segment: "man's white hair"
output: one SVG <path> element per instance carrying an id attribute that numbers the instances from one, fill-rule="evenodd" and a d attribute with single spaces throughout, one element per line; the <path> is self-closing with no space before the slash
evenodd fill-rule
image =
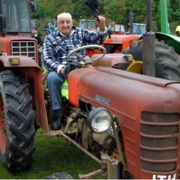
<path id="1" fill-rule="evenodd" d="M 72 15 L 70 13 L 64 12 L 62 13 L 60 13 L 57 17 L 57 22 L 60 18 L 64 17 L 67 17 L 71 19 L 72 19 Z"/>

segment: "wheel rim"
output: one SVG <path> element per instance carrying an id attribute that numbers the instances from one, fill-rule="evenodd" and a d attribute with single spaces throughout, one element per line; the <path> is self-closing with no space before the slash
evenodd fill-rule
<path id="1" fill-rule="evenodd" d="M 0 138 L 1 136 L 0 141 L 0 150 L 3 155 L 5 154 L 6 146 L 6 136 L 5 127 L 5 123 L 4 110 L 3 103 L 1 95 L 0 96 L 0 112 L 2 112 L 0 115 Z"/>

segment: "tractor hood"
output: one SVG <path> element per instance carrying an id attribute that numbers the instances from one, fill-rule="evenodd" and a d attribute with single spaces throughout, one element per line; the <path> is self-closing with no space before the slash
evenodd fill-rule
<path id="1" fill-rule="evenodd" d="M 114 45 L 118 45 L 122 48 L 120 48 L 121 50 L 120 52 L 124 51 L 127 47 L 128 48 L 131 43 L 136 40 L 140 40 L 138 39 L 142 36 L 141 35 L 133 34 L 126 35 L 114 34 L 109 34 L 108 38 L 103 42 L 103 46 L 106 46 L 104 47 Z"/>
<path id="2" fill-rule="evenodd" d="M 180 103 L 179 105 L 172 103 L 174 98 L 179 100 L 180 92 L 180 83 L 168 80 L 137 74 L 116 69 L 107 67 L 96 67 L 94 68 L 84 68 L 75 70 L 70 73 L 68 78 L 69 88 L 69 98 L 70 102 L 76 106 L 79 106 L 80 101 L 91 104 L 95 106 L 99 106 L 106 107 L 114 113 L 128 112 L 126 114 L 132 115 L 137 109 L 133 107 L 137 107 L 141 105 L 141 110 L 146 109 L 146 106 L 151 106 L 151 110 L 154 112 L 161 111 L 166 111 L 173 106 L 174 110 L 179 112 Z M 164 106 L 159 107 L 159 104 L 163 102 Z M 170 102 L 170 104 L 166 104 L 166 102 Z M 175 86 L 178 89 L 174 89 Z"/>
<path id="3" fill-rule="evenodd" d="M 135 41 L 133 40 L 138 40 L 141 36 L 136 34 L 126 35 L 112 34 L 113 35 L 109 35 L 111 36 L 109 37 L 102 43 L 106 45 L 107 44 L 122 44 L 126 42 L 127 41 L 131 41 L 129 40 Z"/>

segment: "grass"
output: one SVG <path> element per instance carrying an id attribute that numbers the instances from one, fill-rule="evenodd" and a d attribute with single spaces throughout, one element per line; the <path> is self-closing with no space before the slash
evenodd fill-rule
<path id="1" fill-rule="evenodd" d="M 12 173 L 7 170 L 1 163 L 0 166 L 0 179 L 44 179 L 56 172 L 65 172 L 72 176 L 74 179 L 78 179 L 78 175 L 80 174 L 84 174 L 89 173 L 100 168 L 100 166 L 93 160 L 92 159 L 77 148 L 69 144 L 64 138 L 52 137 L 47 136 L 40 128 L 36 133 L 35 138 L 35 143 L 36 149 L 34 154 L 33 161 L 31 169 L 17 173 L 12 174 Z M 104 176 L 100 175 L 97 176 L 92 178 L 101 179 L 105 178 Z"/>

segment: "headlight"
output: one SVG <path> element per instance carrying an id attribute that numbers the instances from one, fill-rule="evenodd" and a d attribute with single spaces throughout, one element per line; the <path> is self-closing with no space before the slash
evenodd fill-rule
<path id="1" fill-rule="evenodd" d="M 97 133 L 101 133 L 107 131 L 110 127 L 112 123 L 113 120 L 112 117 L 111 113 L 106 109 L 104 108 L 96 108 L 94 109 L 90 112 L 87 121 L 88 119 L 88 125 L 90 129 Z"/>

